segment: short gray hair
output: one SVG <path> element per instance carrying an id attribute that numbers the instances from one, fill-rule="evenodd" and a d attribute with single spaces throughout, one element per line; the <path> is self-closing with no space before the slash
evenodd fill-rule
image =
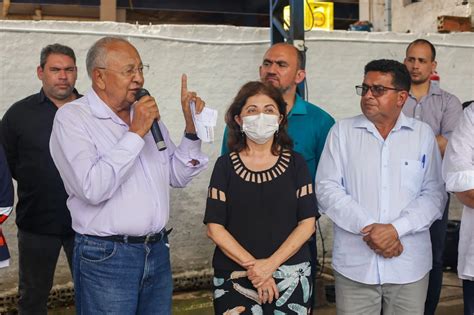
<path id="1" fill-rule="evenodd" d="M 46 46 L 41 50 L 40 57 L 40 66 L 43 70 L 48 58 L 50 54 L 59 54 L 67 56 L 74 60 L 74 64 L 76 63 L 76 59 L 74 51 L 70 48 L 70 47 L 56 43 L 55 44 L 51 44 Z"/>
<path id="2" fill-rule="evenodd" d="M 95 68 L 100 67 L 105 67 L 106 59 L 106 47 L 110 44 L 116 42 L 122 42 L 130 44 L 127 40 L 121 37 L 103 37 L 95 42 L 89 50 L 87 54 L 86 61 L 86 65 L 88 76 L 92 79 L 92 73 Z"/>

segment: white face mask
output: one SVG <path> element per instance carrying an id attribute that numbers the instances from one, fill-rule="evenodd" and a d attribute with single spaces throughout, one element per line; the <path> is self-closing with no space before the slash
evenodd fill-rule
<path id="1" fill-rule="evenodd" d="M 259 144 L 263 144 L 270 140 L 278 129 L 279 127 L 279 116 L 275 115 L 260 113 L 262 114 L 256 115 L 246 116 L 242 118 L 243 123 L 242 126 L 242 130 L 246 135 L 250 139 Z"/>

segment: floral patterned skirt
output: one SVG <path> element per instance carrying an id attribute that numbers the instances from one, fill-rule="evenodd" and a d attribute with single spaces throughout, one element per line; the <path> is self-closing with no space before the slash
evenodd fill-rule
<path id="1" fill-rule="evenodd" d="M 311 311 L 310 306 L 311 304 L 312 286 L 310 262 L 305 262 L 295 265 L 281 265 L 273 275 L 279 291 L 279 298 L 271 303 L 260 304 L 257 291 L 247 277 L 245 271 L 232 271 L 214 270 L 214 276 L 213 280 L 214 290 L 214 306 L 215 314 L 224 315 L 250 314 L 253 315 L 265 314 L 278 315 L 289 314 L 308 315 Z"/>

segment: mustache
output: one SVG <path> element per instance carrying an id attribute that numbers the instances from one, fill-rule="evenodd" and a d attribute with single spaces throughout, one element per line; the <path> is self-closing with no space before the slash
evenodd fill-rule
<path id="1" fill-rule="evenodd" d="M 267 74 L 265 77 L 265 79 L 274 78 L 278 79 L 276 78 L 278 77 L 274 74 Z"/>

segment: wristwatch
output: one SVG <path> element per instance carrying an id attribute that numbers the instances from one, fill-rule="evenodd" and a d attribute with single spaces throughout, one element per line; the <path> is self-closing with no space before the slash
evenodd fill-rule
<path id="1" fill-rule="evenodd" d="M 185 131 L 184 136 L 188 139 L 194 141 L 199 140 L 199 139 L 196 133 L 186 133 Z"/>

